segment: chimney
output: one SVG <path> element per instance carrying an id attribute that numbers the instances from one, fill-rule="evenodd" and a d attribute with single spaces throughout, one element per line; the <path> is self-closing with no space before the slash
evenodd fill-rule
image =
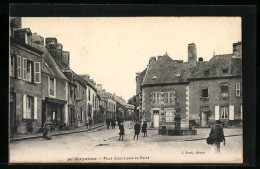
<path id="1" fill-rule="evenodd" d="M 37 34 L 38 33 L 33 33 L 32 36 L 32 43 L 35 43 L 33 44 L 44 46 L 44 38 Z"/>
<path id="2" fill-rule="evenodd" d="M 64 68 L 70 68 L 70 52 L 66 51 L 62 51 L 62 56 L 61 63 Z"/>
<path id="3" fill-rule="evenodd" d="M 236 57 L 240 57 L 241 59 L 242 55 L 242 42 L 240 42 L 238 41 L 237 43 L 233 43 L 233 53 Z"/>
<path id="4" fill-rule="evenodd" d="M 150 57 L 149 64 L 156 62 L 156 57 Z"/>
<path id="5" fill-rule="evenodd" d="M 10 17 L 10 23 L 9 32 L 9 36 L 15 37 L 14 36 L 14 29 L 22 28 L 21 27 L 21 17 Z"/>
<path id="6" fill-rule="evenodd" d="M 97 84 L 97 89 L 100 95 L 102 96 L 102 84 Z"/>
<path id="7" fill-rule="evenodd" d="M 189 45 L 188 43 L 188 63 L 192 64 L 196 64 L 197 58 L 197 52 L 196 45 L 194 43 L 190 43 Z"/>
<path id="8" fill-rule="evenodd" d="M 199 62 L 203 61 L 203 58 L 201 57 L 199 57 Z"/>
<path id="9" fill-rule="evenodd" d="M 161 56 L 157 56 L 157 60 L 158 60 L 163 57 Z"/>

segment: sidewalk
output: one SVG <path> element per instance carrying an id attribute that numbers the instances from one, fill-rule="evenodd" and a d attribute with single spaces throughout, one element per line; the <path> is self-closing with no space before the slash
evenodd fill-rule
<path id="1" fill-rule="evenodd" d="M 89 131 L 97 128 L 105 126 L 105 123 L 99 123 L 92 125 L 92 127 L 90 128 L 85 127 L 87 126 L 76 128 L 75 128 L 68 130 L 55 130 L 51 132 L 52 136 L 55 136 L 69 134 L 83 132 Z M 36 133 L 32 134 L 28 134 L 22 135 L 15 134 L 13 140 L 10 139 L 10 141 L 18 141 L 30 139 L 42 138 L 42 134 L 44 133 Z"/>

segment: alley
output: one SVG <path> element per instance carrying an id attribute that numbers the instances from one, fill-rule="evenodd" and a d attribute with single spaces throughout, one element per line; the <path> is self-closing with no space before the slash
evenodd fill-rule
<path id="1" fill-rule="evenodd" d="M 190 162 L 188 163 L 197 162 L 213 162 L 217 163 L 232 162 L 239 162 L 242 158 L 238 155 L 242 153 L 242 129 L 225 129 L 225 135 L 236 135 L 238 136 L 226 137 L 226 146 L 221 145 L 221 153 L 218 155 L 212 153 L 212 147 L 206 144 L 205 140 L 186 141 L 192 139 L 207 137 L 209 129 L 198 129 L 198 135 L 186 137 L 187 136 L 162 136 L 157 134 L 157 130 L 148 130 L 148 137 L 142 137 L 142 132 L 140 135 L 139 140 L 133 140 L 133 123 L 129 122 L 125 122 L 125 134 L 123 142 L 118 140 L 118 127 L 115 129 L 107 129 L 105 127 L 86 132 L 52 137 L 52 140 L 38 139 L 27 140 L 10 143 L 10 162 L 49 163 L 53 162 L 58 163 L 62 163 L 66 162 L 71 163 L 96 163 L 100 162 L 105 163 L 124 163 L 137 162 L 142 163 L 171 162 L 175 163 Z"/>

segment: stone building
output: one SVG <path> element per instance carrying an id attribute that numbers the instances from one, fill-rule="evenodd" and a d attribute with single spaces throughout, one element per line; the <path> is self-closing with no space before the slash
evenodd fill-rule
<path id="1" fill-rule="evenodd" d="M 234 119 L 242 119 L 242 103 L 241 92 L 242 88 L 241 67 L 241 42 L 233 44 L 234 50 L 233 54 L 221 55 L 216 55 L 209 61 L 205 61 L 201 58 L 197 61 L 196 45 L 192 43 L 188 45 L 188 62 L 184 62 L 181 60 L 173 60 L 166 54 L 162 56 L 155 57 L 151 57 L 147 68 L 136 76 L 136 95 L 139 96 L 139 106 L 140 116 L 143 120 L 147 120 L 149 125 L 153 127 L 162 127 L 160 126 L 174 127 L 174 119 L 177 115 L 181 117 L 181 128 L 187 128 L 191 125 L 196 125 L 204 127 L 214 124 L 215 120 L 219 119 L 230 123 L 234 123 Z"/>
<path id="2" fill-rule="evenodd" d="M 42 76 L 42 57 L 43 51 L 36 48 L 32 45 L 31 40 L 31 36 L 32 34 L 30 28 L 20 28 L 21 24 L 21 20 L 18 18 L 11 18 L 10 25 L 10 52 L 9 59 L 10 63 L 9 68 L 10 83 L 9 87 L 10 95 L 10 117 L 10 130 L 12 134 L 17 133 L 21 134 L 37 132 L 41 127 L 42 115 L 41 116 L 42 99 L 42 95 L 41 90 L 44 80 Z"/>

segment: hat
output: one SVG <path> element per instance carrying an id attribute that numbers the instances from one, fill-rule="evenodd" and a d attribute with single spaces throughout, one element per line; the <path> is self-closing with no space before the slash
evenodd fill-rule
<path id="1" fill-rule="evenodd" d="M 216 124 L 221 124 L 221 121 L 220 120 L 216 120 Z"/>

